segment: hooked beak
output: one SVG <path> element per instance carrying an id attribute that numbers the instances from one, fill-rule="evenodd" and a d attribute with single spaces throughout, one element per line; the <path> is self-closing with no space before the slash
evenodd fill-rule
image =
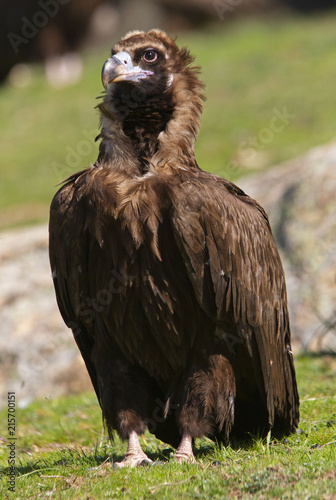
<path id="1" fill-rule="evenodd" d="M 145 78 L 154 73 L 151 71 L 142 69 L 138 66 L 133 66 L 132 60 L 130 56 L 127 52 L 121 52 L 106 60 L 102 69 L 102 73 L 101 77 L 104 88 L 107 89 L 108 84 L 123 81 L 128 81 L 137 82 L 141 79 Z"/>

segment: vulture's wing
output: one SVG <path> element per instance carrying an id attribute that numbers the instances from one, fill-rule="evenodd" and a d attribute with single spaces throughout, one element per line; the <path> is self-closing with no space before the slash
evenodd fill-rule
<path id="1" fill-rule="evenodd" d="M 243 345 L 247 352 L 254 370 L 262 374 L 259 384 L 263 385 L 266 396 L 270 423 L 273 424 L 275 412 L 279 415 L 291 414 L 295 421 L 297 414 L 298 404 L 292 355 L 290 351 L 290 335 L 284 274 L 280 259 L 271 231 L 266 213 L 258 204 L 233 184 L 216 176 L 201 171 L 197 177 L 182 184 L 181 189 L 174 202 L 172 221 L 176 240 L 184 259 L 198 302 L 206 313 L 218 326 L 218 334 L 233 352 Z M 293 411 L 288 411 L 288 405 L 292 407 Z M 296 424 L 292 421 L 290 427 Z"/>
<path id="2" fill-rule="evenodd" d="M 80 307 L 89 308 L 83 297 L 83 291 L 89 290 L 89 280 L 87 270 L 82 263 L 87 261 L 87 256 L 90 251 L 90 242 L 86 232 L 82 231 L 84 224 L 85 211 L 75 209 L 78 203 L 74 194 L 74 186 L 73 181 L 83 173 L 79 172 L 70 177 L 67 182 L 56 194 L 51 204 L 49 230 L 49 255 L 57 302 L 63 318 L 67 326 L 72 329 L 75 340 L 80 350 L 99 400 L 96 370 L 91 360 L 91 355 L 93 344 L 93 339 L 88 328 L 90 317 L 90 310 L 85 314 L 81 314 Z"/>

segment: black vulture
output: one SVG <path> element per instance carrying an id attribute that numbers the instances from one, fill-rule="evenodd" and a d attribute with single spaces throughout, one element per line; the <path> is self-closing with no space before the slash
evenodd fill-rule
<path id="1" fill-rule="evenodd" d="M 195 159 L 194 144 L 199 128 L 203 97 L 203 86 L 188 50 L 180 48 L 162 31 L 152 30 L 146 33 L 137 31 L 129 33 L 113 47 L 111 56 L 103 65 L 102 80 L 106 91 L 100 104 L 101 124 L 99 157 L 94 165 L 67 178 L 52 201 L 50 216 L 50 261 L 58 305 L 65 322 L 72 330 L 92 381 L 110 436 L 115 429 L 122 439 L 128 439 L 128 451 L 119 466 L 136 465 L 147 459 L 137 438 L 147 429 L 160 439 L 176 448 L 175 457 L 178 461 L 193 460 L 192 440 L 204 436 L 226 443 L 233 436 L 240 438 L 255 432 L 280 436 L 295 431 L 299 417 L 299 402 L 292 354 L 284 272 L 266 213 L 260 205 L 232 183 L 200 169 Z"/>

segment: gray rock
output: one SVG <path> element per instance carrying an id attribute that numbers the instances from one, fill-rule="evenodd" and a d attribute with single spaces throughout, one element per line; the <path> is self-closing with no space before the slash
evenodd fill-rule
<path id="1" fill-rule="evenodd" d="M 48 233 L 47 225 L 0 233 L 0 378 L 1 404 L 5 403 L 8 391 L 16 391 L 18 405 L 24 406 L 36 397 L 54 397 L 67 393 L 91 388 L 91 384 L 82 360 L 71 333 L 64 324 L 58 310 L 53 289 L 47 249 Z"/>
<path id="2" fill-rule="evenodd" d="M 326 145 L 315 148 L 304 155 L 251 177 L 239 180 L 239 186 L 262 205 L 268 213 L 274 235 L 281 253 L 286 274 L 293 338 L 296 346 L 308 350 L 329 350 L 336 351 L 336 182 L 336 141 Z"/>

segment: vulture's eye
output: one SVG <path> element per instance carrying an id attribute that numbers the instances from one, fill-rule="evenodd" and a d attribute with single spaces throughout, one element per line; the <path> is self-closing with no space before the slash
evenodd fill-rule
<path id="1" fill-rule="evenodd" d="M 148 49 L 150 50 L 146 50 L 143 55 L 143 58 L 145 62 L 152 63 L 156 61 L 157 59 L 158 55 L 154 50 Z"/>

